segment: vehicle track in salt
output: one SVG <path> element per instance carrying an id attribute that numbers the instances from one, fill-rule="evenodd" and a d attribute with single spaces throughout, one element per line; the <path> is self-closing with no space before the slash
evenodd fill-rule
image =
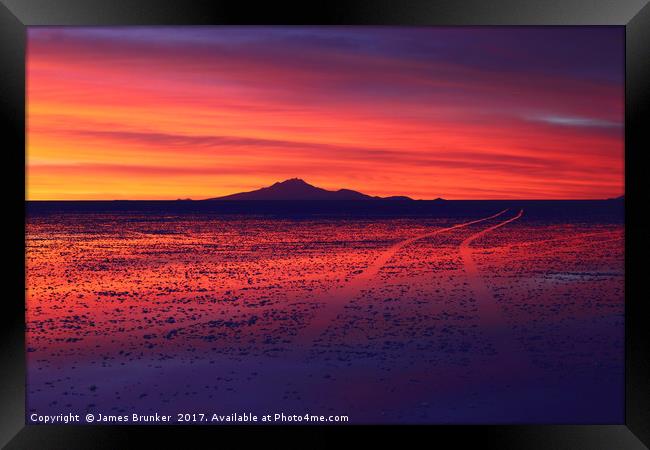
<path id="1" fill-rule="evenodd" d="M 336 319 L 353 298 L 358 297 L 371 283 L 385 264 L 399 251 L 406 246 L 417 241 L 496 218 L 506 213 L 509 209 L 505 209 L 495 214 L 482 218 L 421 234 L 395 243 L 378 256 L 370 266 L 344 286 L 334 290 L 325 295 L 325 305 L 316 311 L 317 320 L 307 326 L 293 339 L 298 346 L 312 347 L 314 343 Z"/>
<path id="2" fill-rule="evenodd" d="M 522 375 L 533 373 L 532 362 L 526 353 L 524 347 L 520 346 L 513 335 L 513 330 L 500 312 L 500 307 L 485 284 L 473 259 L 470 244 L 485 235 L 522 217 L 524 210 L 520 210 L 517 215 L 469 236 L 458 246 L 471 288 L 479 305 L 480 321 L 488 326 L 487 336 L 496 351 L 494 356 L 488 355 L 488 359 L 470 367 L 454 367 L 444 371 L 444 379 L 434 380 L 442 388 L 448 385 L 451 390 L 458 379 L 464 376 L 471 385 L 481 384 L 476 380 L 499 376 L 505 371 L 508 382 L 514 381 Z M 398 242 L 383 252 L 365 272 L 336 292 L 342 301 L 334 307 L 327 303 L 327 321 L 321 322 L 317 328 L 311 325 L 299 335 L 292 353 L 297 362 L 305 362 L 318 339 L 328 327 L 332 325 L 347 303 L 369 286 L 383 266 L 402 248 L 418 240 L 499 217 L 510 210 L 506 209 L 498 213 L 484 218 L 423 234 Z M 381 409 L 391 407 L 390 402 L 383 401 L 381 395 L 371 394 L 380 392 L 398 381 L 391 381 L 397 374 L 383 374 L 379 379 L 370 379 L 363 375 L 355 374 L 353 370 L 339 382 L 344 390 L 348 389 L 360 397 L 366 395 Z M 427 382 L 417 386 L 412 385 L 404 394 L 416 402 L 419 397 L 426 394 L 428 388 Z M 359 390 L 358 383 L 362 383 L 363 389 Z M 316 313 L 322 314 L 323 308 Z"/>
<path id="3" fill-rule="evenodd" d="M 500 369 L 514 369 L 525 370 L 531 366 L 531 362 L 523 346 L 518 343 L 513 330 L 503 314 L 500 305 L 487 285 L 480 272 L 473 256 L 474 250 L 470 245 L 475 241 L 495 230 L 511 223 L 522 217 L 524 212 L 522 208 L 517 215 L 468 237 L 460 244 L 459 250 L 463 263 L 468 282 L 476 300 L 481 322 L 489 335 L 490 340 L 496 351 L 495 357 Z"/>

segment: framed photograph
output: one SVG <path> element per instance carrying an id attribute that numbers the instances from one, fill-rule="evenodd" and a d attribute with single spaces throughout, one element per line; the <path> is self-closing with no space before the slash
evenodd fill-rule
<path id="1" fill-rule="evenodd" d="M 401 444 L 409 436 L 463 448 L 644 449 L 650 442 L 650 378 L 646 294 L 642 284 L 647 236 L 643 155 L 650 146 L 644 117 L 650 103 L 650 8 L 646 1 L 585 1 L 413 2 L 365 1 L 258 5 L 229 2 L 0 0 L 0 86 L 7 166 L 8 284 L 4 318 L 1 444 L 9 449 L 178 447 L 198 439 L 236 445 L 253 435 L 314 446 L 357 432 Z"/>

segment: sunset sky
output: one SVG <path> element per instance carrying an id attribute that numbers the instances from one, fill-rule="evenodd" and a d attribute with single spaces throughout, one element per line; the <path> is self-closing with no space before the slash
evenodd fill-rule
<path id="1" fill-rule="evenodd" d="M 294 176 L 326 189 L 352 188 L 374 196 L 407 195 L 416 198 L 476 199 L 523 198 L 533 199 L 606 198 L 624 194 L 624 27 L 469 28 L 317 27 L 146 27 L 109 28 L 31 27 L 28 31 L 27 70 L 27 199 L 32 200 L 81 199 L 200 199 L 260 188 Z"/>

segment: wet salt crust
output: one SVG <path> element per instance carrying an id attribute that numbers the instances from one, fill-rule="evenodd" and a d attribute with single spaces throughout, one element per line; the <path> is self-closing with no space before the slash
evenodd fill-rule
<path id="1" fill-rule="evenodd" d="M 348 414 L 352 423 L 612 423 L 623 418 L 623 225 L 619 220 L 571 220 L 571 211 L 541 219 L 528 207 L 522 216 L 488 232 L 481 232 L 516 217 L 519 209 L 498 209 L 468 217 L 310 219 L 303 220 L 182 215 L 104 214 L 60 214 L 27 219 L 27 411 L 43 415 L 100 413 L 106 418 L 148 414 L 174 418 L 178 412 L 249 411 L 260 417 L 280 410 L 290 414 Z M 456 228 L 479 218 L 485 220 Z"/>

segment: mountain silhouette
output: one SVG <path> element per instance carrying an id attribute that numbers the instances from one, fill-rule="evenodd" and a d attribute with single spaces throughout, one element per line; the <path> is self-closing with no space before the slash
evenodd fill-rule
<path id="1" fill-rule="evenodd" d="M 408 197 L 403 196 L 383 197 L 371 196 L 349 189 L 340 189 L 336 191 L 331 191 L 316 187 L 307 183 L 303 180 L 298 178 L 293 178 L 281 182 L 277 182 L 270 186 L 252 191 L 233 194 L 221 197 L 207 199 L 210 200 L 254 200 L 258 201 L 279 200 L 285 200 L 334 201 L 369 200 L 412 200 Z"/>

